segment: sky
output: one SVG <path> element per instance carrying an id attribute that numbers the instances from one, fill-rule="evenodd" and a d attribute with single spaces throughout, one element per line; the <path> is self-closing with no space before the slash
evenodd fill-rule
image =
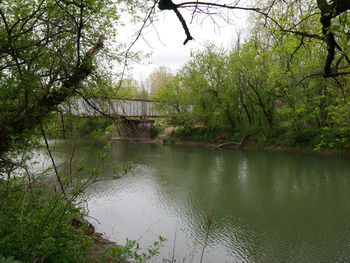
<path id="1" fill-rule="evenodd" d="M 215 20 L 219 25 L 215 26 L 212 20 L 208 18 L 203 21 L 196 20 L 190 23 L 191 18 L 190 14 L 184 10 L 181 11 L 189 27 L 191 34 L 195 40 L 189 41 L 185 46 L 183 43 L 186 37 L 181 24 L 173 11 L 167 11 L 157 12 L 158 17 L 158 21 L 154 22 L 152 27 L 148 27 L 144 32 L 142 36 L 136 43 L 132 50 L 134 51 L 141 50 L 147 53 L 152 52 L 151 56 L 145 60 L 143 65 L 139 64 L 133 64 L 133 70 L 129 73 L 138 81 L 145 81 L 150 73 L 161 66 L 169 67 L 174 74 L 190 59 L 190 51 L 197 51 L 203 49 L 204 43 L 209 42 L 214 43 L 218 46 L 228 48 L 232 47 L 237 38 L 237 33 L 241 32 L 243 36 L 247 33 L 247 25 L 246 21 L 249 14 L 245 11 L 235 11 L 234 16 L 230 16 L 234 23 L 228 25 L 225 21 Z M 135 32 L 135 26 L 129 29 L 125 28 L 130 33 Z M 202 15 L 201 19 L 205 18 Z M 137 30 L 140 26 L 138 24 Z M 130 40 L 134 38 L 130 37 Z"/>

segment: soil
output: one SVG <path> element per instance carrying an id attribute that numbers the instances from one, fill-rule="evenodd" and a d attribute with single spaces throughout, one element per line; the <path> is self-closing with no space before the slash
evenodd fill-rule
<path id="1" fill-rule="evenodd" d="M 103 261 L 101 255 L 105 250 L 109 248 L 118 247 L 118 246 L 119 245 L 114 242 L 103 237 L 103 234 L 98 232 L 94 232 L 93 235 L 95 241 L 93 245 L 90 248 L 86 256 L 86 262 L 93 263 L 99 263 L 103 262 L 110 263 L 115 263 L 115 261 L 109 259 L 103 258 Z M 129 261 L 125 260 L 121 262 L 124 263 L 132 263 Z"/>
<path id="2" fill-rule="evenodd" d="M 102 233 L 95 232 L 93 235 L 95 241 L 93 245 L 91 247 L 88 253 L 87 258 L 89 259 L 93 259 L 98 257 L 105 249 L 115 247 L 118 245 L 116 243 L 107 239 L 103 237 Z"/>

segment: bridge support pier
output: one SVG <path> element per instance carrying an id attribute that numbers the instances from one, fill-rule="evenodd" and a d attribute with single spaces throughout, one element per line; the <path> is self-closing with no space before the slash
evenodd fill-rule
<path id="1" fill-rule="evenodd" d="M 115 134 L 113 138 L 113 139 L 120 140 L 140 140 L 149 139 L 153 137 L 154 131 L 154 120 L 140 119 L 124 119 L 114 123 L 115 127 Z"/>

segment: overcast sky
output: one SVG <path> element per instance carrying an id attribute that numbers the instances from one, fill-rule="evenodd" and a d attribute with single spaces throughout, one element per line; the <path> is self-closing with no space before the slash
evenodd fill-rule
<path id="1" fill-rule="evenodd" d="M 241 32 L 245 34 L 247 30 L 246 21 L 248 13 L 244 11 L 235 11 L 234 16 L 230 16 L 234 23 L 229 25 L 223 21 L 216 20 L 220 24 L 220 28 L 214 26 L 214 24 L 209 18 L 202 21 L 194 21 L 190 25 L 190 14 L 181 9 L 181 11 L 188 25 L 192 36 L 195 40 L 189 41 L 184 47 L 183 42 L 186 37 L 182 26 L 173 11 L 167 11 L 157 12 L 159 20 L 153 23 L 156 30 L 152 27 L 147 28 L 143 34 L 143 40 L 141 37 L 133 48 L 134 51 L 139 50 L 146 52 L 152 52 L 151 56 L 147 61 L 150 63 L 146 65 L 133 65 L 132 76 L 138 81 L 146 79 L 153 70 L 161 66 L 169 67 L 174 73 L 189 60 L 191 50 L 195 51 L 203 49 L 203 44 L 209 41 L 225 48 L 230 48 L 237 38 L 237 32 Z M 134 32 L 135 28 L 126 29 L 129 33 Z"/>

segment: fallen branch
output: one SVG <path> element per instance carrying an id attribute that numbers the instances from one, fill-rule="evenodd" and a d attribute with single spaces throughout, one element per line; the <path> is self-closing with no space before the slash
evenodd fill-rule
<path id="1" fill-rule="evenodd" d="M 239 142 L 227 142 L 214 146 L 217 148 L 223 148 L 229 146 L 237 146 L 241 147 L 242 145 L 242 143 L 243 141 Z"/>

